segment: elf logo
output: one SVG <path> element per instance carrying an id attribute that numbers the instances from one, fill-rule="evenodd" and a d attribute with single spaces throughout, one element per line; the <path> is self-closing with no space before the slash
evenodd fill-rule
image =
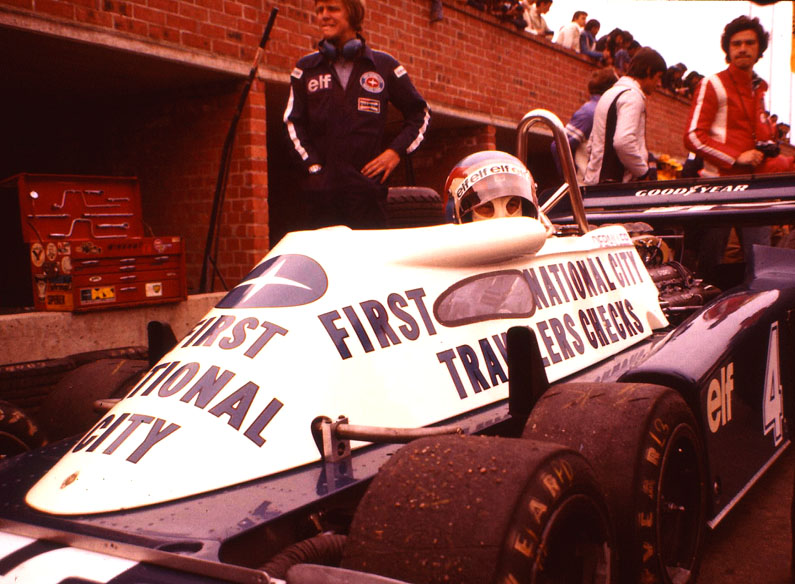
<path id="1" fill-rule="evenodd" d="M 726 366 L 721 368 L 711 380 L 707 389 L 706 396 L 706 407 L 707 421 L 711 432 L 715 433 L 723 426 L 732 420 L 732 396 L 734 389 L 734 382 L 733 378 L 734 368 L 733 363 L 730 363 Z"/>
<path id="2" fill-rule="evenodd" d="M 323 74 L 313 78 L 308 81 L 307 86 L 307 90 L 309 93 L 313 93 L 319 90 L 324 89 L 328 89 L 331 85 L 332 78 L 330 74 Z"/>

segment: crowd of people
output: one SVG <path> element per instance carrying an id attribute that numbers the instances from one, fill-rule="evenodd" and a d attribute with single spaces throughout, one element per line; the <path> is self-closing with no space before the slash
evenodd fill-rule
<path id="1" fill-rule="evenodd" d="M 570 22 L 564 25 L 556 32 L 549 28 L 544 17 L 553 5 L 553 0 L 467 0 L 468 5 L 491 14 L 502 21 L 510 23 L 518 29 L 528 33 L 544 37 L 555 43 L 588 57 L 601 67 L 609 69 L 619 78 L 627 74 L 629 64 L 641 47 L 630 31 L 616 28 L 600 36 L 601 23 L 595 18 L 589 19 L 586 10 L 575 11 Z M 663 90 L 691 101 L 705 76 L 680 62 L 666 68 L 662 75 L 661 86 Z M 772 140 L 781 143 L 789 143 L 790 128 L 788 124 L 778 123 L 776 114 L 765 112 L 772 130 Z M 670 169 L 666 171 L 678 174 L 682 169 Z"/>
<path id="2" fill-rule="evenodd" d="M 683 63 L 668 67 L 662 55 L 650 47 L 641 47 L 626 30 L 615 29 L 598 38 L 599 24 L 584 11 L 575 11 L 571 21 L 554 33 L 544 20 L 553 0 L 466 1 L 508 19 L 522 19 L 514 24 L 599 61 L 587 88 L 590 96 L 565 127 L 584 184 L 674 178 L 685 172 L 716 175 L 795 171 L 792 157 L 781 156 L 778 141 L 788 139 L 789 127 L 778 124 L 776 115 L 764 110 L 765 82 L 755 74 L 752 68 L 766 50 L 769 37 L 757 20 L 742 16 L 727 25 L 720 42 L 730 68 L 703 79 L 696 86 Z M 300 59 L 292 73 L 290 95 L 284 115 L 285 129 L 304 174 L 300 185 L 309 227 L 344 224 L 357 229 L 385 226 L 386 181 L 403 157 L 411 153 L 423 142 L 430 118 L 429 106 L 413 85 L 405 68 L 388 54 L 369 47 L 362 34 L 364 15 L 363 0 L 315 0 L 315 11 L 321 35 L 316 51 Z M 646 98 L 661 88 L 692 99 L 691 114 L 684 135 L 684 144 L 693 156 L 682 165 L 668 156 L 655 157 L 646 147 Z M 389 101 L 404 115 L 401 129 L 386 148 L 381 145 Z M 432 19 L 443 18 L 438 2 L 432 5 Z M 354 129 L 362 137 L 354 144 L 348 139 Z M 738 97 L 735 101 L 720 98 L 734 91 Z"/>
<path id="3" fill-rule="evenodd" d="M 641 46 L 630 31 L 616 28 L 600 37 L 601 24 L 596 18 L 588 18 L 587 11 L 579 10 L 574 13 L 570 22 L 563 26 L 556 32 L 549 28 L 544 17 L 553 5 L 553 0 L 466 0 L 468 5 L 482 11 L 488 12 L 500 20 L 511 23 L 519 30 L 547 38 L 552 42 L 584 55 L 600 66 L 613 68 L 619 77 L 625 75 L 631 59 Z M 691 99 L 704 76 L 696 70 L 689 70 L 684 63 L 678 63 L 667 68 L 662 78 L 662 86 L 664 90 L 687 99 Z M 779 140 L 788 140 L 790 127 L 783 125 L 775 130 Z"/>

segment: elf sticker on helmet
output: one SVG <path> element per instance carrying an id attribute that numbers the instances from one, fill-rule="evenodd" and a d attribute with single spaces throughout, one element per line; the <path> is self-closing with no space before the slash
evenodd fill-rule
<path id="1" fill-rule="evenodd" d="M 445 190 L 454 201 L 456 220 L 459 223 L 488 218 L 494 218 L 517 215 L 516 202 L 511 203 L 511 198 L 517 198 L 521 205 L 521 215 L 538 218 L 538 206 L 533 178 L 524 165 L 512 155 L 497 151 L 484 151 L 469 155 L 457 163 L 447 178 Z M 481 212 L 473 215 L 473 210 L 482 206 Z"/>

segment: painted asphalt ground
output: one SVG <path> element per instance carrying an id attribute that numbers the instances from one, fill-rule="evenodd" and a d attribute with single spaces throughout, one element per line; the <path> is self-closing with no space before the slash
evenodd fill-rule
<path id="1" fill-rule="evenodd" d="M 698 584 L 791 584 L 793 580 L 791 574 L 792 535 L 790 513 L 793 496 L 793 483 L 795 471 L 795 447 L 791 446 L 750 491 L 737 507 L 713 530 L 708 530 Z"/>

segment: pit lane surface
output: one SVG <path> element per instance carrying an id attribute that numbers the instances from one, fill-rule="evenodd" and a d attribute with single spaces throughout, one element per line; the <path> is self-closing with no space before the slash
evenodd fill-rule
<path id="1" fill-rule="evenodd" d="M 704 548 L 703 560 L 698 582 L 709 583 L 734 584 L 762 583 L 767 584 L 789 584 L 793 582 L 790 569 L 792 548 L 792 534 L 790 518 L 790 508 L 793 496 L 793 476 L 795 469 L 795 447 L 791 446 L 752 489 L 736 508 L 713 530 L 708 530 Z"/>

